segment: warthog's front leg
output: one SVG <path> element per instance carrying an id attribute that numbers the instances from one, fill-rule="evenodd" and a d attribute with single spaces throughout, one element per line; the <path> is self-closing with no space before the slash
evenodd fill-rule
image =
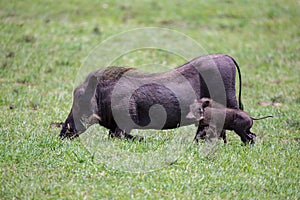
<path id="1" fill-rule="evenodd" d="M 143 139 L 143 137 L 135 136 L 132 135 L 128 133 L 124 130 L 123 130 L 118 127 L 117 126 L 113 132 L 112 128 L 110 131 L 109 129 L 109 137 L 112 138 L 127 139 L 131 140 L 133 141 L 137 139 L 138 141 L 142 141 Z"/>

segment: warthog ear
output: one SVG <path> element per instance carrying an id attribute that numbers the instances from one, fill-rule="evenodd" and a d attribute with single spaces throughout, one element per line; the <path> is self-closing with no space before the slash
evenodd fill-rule
<path id="1" fill-rule="evenodd" d="M 95 92 L 97 85 L 98 82 L 97 77 L 92 74 L 91 74 L 89 78 L 87 86 L 86 86 L 84 95 L 86 99 L 91 99 L 93 96 Z"/>
<path id="2" fill-rule="evenodd" d="M 194 116 L 193 112 L 190 111 L 187 115 L 186 118 L 189 119 L 196 119 L 195 114 Z"/>

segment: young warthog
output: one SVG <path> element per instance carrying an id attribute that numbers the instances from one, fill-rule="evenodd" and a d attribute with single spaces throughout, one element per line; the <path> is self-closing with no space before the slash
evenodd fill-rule
<path id="1" fill-rule="evenodd" d="M 187 118 L 193 119 L 200 123 L 194 140 L 194 141 L 198 142 L 199 139 L 203 139 L 206 135 L 206 130 L 205 132 L 204 127 L 210 126 L 218 131 L 217 133 L 221 133 L 220 135 L 223 139 L 226 144 L 226 136 L 222 130 L 222 129 L 227 130 L 232 130 L 238 134 L 241 138 L 244 143 L 254 143 L 254 138 L 255 140 L 256 135 L 250 131 L 253 124 L 253 120 L 258 120 L 268 118 L 273 116 L 267 116 L 259 118 L 253 118 L 247 113 L 241 110 L 237 109 L 226 108 L 226 107 L 216 102 L 209 98 L 203 98 L 199 101 L 195 101 L 190 107 L 190 111 L 187 116 Z"/>

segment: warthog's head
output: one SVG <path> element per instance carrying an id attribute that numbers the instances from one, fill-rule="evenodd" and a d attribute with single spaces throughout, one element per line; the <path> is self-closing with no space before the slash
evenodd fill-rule
<path id="1" fill-rule="evenodd" d="M 91 74 L 90 74 L 84 83 L 78 87 L 74 90 L 73 99 L 73 104 L 70 112 L 62 127 L 62 129 L 59 136 L 63 139 L 66 138 L 73 138 L 77 137 L 87 129 L 91 125 L 100 121 L 100 117 L 97 114 L 97 104 L 95 98 L 95 91 L 97 87 L 97 78 Z"/>
<path id="2" fill-rule="evenodd" d="M 187 115 L 186 118 L 194 120 L 198 122 L 204 119 L 204 109 L 209 106 L 210 106 L 211 102 L 210 99 L 206 98 L 203 98 L 198 101 L 196 99 L 193 104 L 190 105 L 190 111 Z"/>

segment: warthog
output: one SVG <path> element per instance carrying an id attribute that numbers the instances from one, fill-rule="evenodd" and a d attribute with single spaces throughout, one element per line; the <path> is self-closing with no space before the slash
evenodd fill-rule
<path id="1" fill-rule="evenodd" d="M 187 118 L 193 119 L 200 122 L 199 123 L 198 129 L 194 140 L 197 142 L 200 138 L 203 139 L 206 135 L 206 131 L 203 131 L 204 127 L 210 126 L 217 130 L 219 129 L 232 130 L 239 135 L 244 143 L 254 143 L 255 136 L 257 135 L 250 131 L 253 124 L 253 120 L 259 120 L 271 117 L 273 116 L 267 116 L 259 118 L 253 118 L 247 113 L 241 110 L 237 109 L 228 108 L 216 102 L 209 98 L 203 98 L 199 101 L 195 101 L 190 107 L 190 111 L 187 116 Z M 222 137 L 226 144 L 226 135 L 222 135 L 222 131 L 220 137 Z"/>

